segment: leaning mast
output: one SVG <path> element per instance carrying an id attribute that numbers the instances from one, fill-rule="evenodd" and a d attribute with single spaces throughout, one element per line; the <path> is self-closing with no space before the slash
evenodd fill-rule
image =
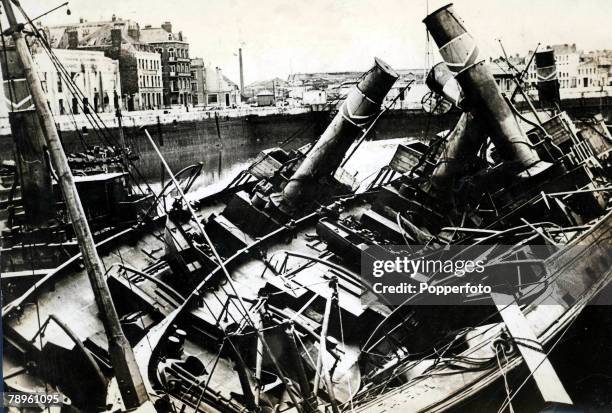
<path id="1" fill-rule="evenodd" d="M 23 68 L 26 80 L 30 89 L 33 103 L 45 133 L 45 138 L 52 164 L 55 169 L 85 266 L 108 339 L 110 357 L 126 411 L 136 409 L 149 400 L 146 389 L 132 350 L 122 330 L 116 310 L 113 304 L 109 289 L 104 278 L 101 260 L 97 253 L 95 245 L 76 187 L 67 159 L 62 147 L 42 86 L 33 69 L 33 61 L 22 31 L 23 25 L 18 24 L 11 3 L 21 8 L 18 0 L 1 0 L 10 26 L 9 30 L 15 45 L 19 61 Z"/>

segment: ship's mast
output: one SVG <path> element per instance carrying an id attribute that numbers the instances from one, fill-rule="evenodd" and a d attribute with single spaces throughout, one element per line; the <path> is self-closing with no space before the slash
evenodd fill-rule
<path id="1" fill-rule="evenodd" d="M 11 35 L 17 51 L 19 62 L 22 66 L 28 84 L 30 88 L 33 102 L 45 132 L 45 137 L 51 160 L 57 174 L 59 182 L 89 278 L 108 339 L 110 358 L 126 410 L 132 410 L 140 406 L 149 399 L 132 350 L 122 331 L 118 316 L 112 301 L 109 289 L 104 279 L 101 261 L 97 253 L 94 242 L 75 184 L 66 156 L 64 152 L 40 82 L 33 68 L 33 61 L 22 31 L 23 25 L 18 25 L 12 6 L 12 2 L 20 8 L 19 1 L 1 0 L 10 26 Z"/>

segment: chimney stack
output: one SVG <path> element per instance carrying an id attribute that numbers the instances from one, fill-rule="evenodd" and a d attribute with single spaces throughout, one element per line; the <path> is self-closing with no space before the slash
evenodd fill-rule
<path id="1" fill-rule="evenodd" d="M 71 30 L 69 31 L 68 32 L 68 48 L 71 49 L 77 49 L 79 40 L 78 37 L 78 31 L 76 30 Z"/>
<path id="2" fill-rule="evenodd" d="M 161 26 L 161 28 L 165 30 L 166 32 L 171 33 L 172 33 L 172 23 L 170 22 L 164 22 Z"/>
<path id="3" fill-rule="evenodd" d="M 135 26 L 134 25 L 128 26 L 128 36 L 137 41 L 139 41 L 139 34 L 140 30 L 139 25 L 137 22 Z"/>
<path id="4" fill-rule="evenodd" d="M 122 32 L 120 28 L 114 28 L 112 29 L 111 30 L 111 48 L 110 50 L 111 58 L 118 59 L 120 55 L 121 50 L 122 38 Z"/>

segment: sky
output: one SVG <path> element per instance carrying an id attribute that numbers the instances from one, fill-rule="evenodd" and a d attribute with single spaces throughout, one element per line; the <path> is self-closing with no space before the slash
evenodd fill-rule
<path id="1" fill-rule="evenodd" d="M 426 38 L 423 21 L 428 7 L 431 12 L 449 2 L 442 0 L 96 0 L 70 0 L 71 16 L 63 9 L 41 19 L 43 24 L 64 24 L 77 21 L 81 17 L 91 21 L 110 18 L 113 13 L 122 18 L 137 20 L 143 28 L 147 24 L 159 27 L 163 21 L 172 21 L 174 31 L 182 30 L 190 43 L 190 57 L 203 57 L 207 65 L 221 68 L 226 75 L 237 82 L 239 78 L 237 51 L 242 46 L 246 84 L 275 77 L 285 78 L 291 73 L 325 71 L 366 70 L 372 65 L 374 55 L 398 69 L 423 67 L 425 62 Z M 612 48 L 612 37 L 609 29 L 612 16 L 612 0 L 455 0 L 455 9 L 479 44 L 482 57 L 496 57 L 502 54 L 498 39 L 502 41 L 508 54 L 525 53 L 541 42 L 544 46 L 550 44 L 576 43 L 579 48 L 585 50 Z M 21 4 L 32 18 L 60 4 L 63 0 L 21 0 Z M 435 51 L 434 61 L 440 58 Z"/>

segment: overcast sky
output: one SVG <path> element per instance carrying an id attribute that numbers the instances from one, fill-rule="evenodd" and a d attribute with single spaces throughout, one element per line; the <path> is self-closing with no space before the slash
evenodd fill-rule
<path id="1" fill-rule="evenodd" d="M 423 67 L 425 60 L 425 28 L 421 20 L 426 16 L 427 0 L 70 0 L 72 14 L 68 17 L 63 9 L 45 17 L 43 24 L 75 23 L 81 17 L 90 20 L 109 19 L 114 12 L 118 17 L 137 20 L 143 28 L 147 23 L 157 27 L 164 21 L 172 21 L 175 31 L 182 30 L 189 40 L 191 57 L 203 57 L 207 64 L 221 67 L 226 75 L 238 82 L 237 48 L 243 47 L 246 83 L 276 77 L 286 78 L 289 73 L 321 71 L 362 70 L 369 68 L 375 55 L 397 68 Z M 455 0 L 455 8 L 479 43 L 483 56 L 498 56 L 502 53 L 496 39 L 501 38 L 508 53 L 524 53 L 540 42 L 544 45 L 558 43 L 575 43 L 582 49 L 612 48 L 612 37 L 609 29 L 612 18 L 612 0 Z M 22 4 L 33 18 L 63 1 L 58 0 L 20 0 Z M 449 1 L 429 0 L 430 12 Z"/>

